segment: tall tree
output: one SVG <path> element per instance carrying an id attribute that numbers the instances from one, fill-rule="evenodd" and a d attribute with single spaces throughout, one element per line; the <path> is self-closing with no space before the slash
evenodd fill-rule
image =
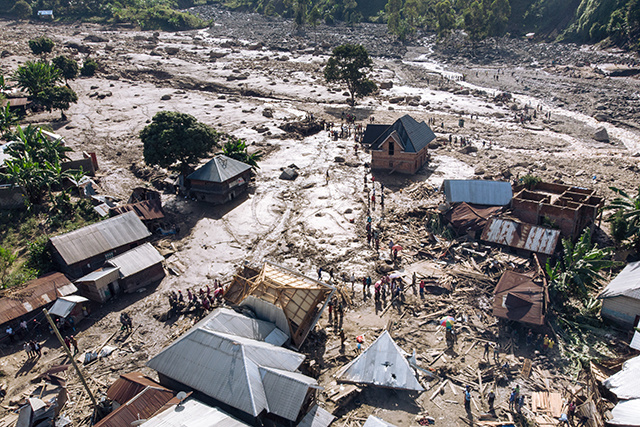
<path id="1" fill-rule="evenodd" d="M 436 29 L 438 37 L 442 38 L 448 35 L 450 31 L 454 28 L 455 22 L 455 17 L 453 9 L 451 4 L 448 0 L 444 0 L 437 3 L 436 8 L 436 13 L 438 18 L 437 23 Z"/>
<path id="2" fill-rule="evenodd" d="M 365 96 L 374 92 L 377 88 L 374 82 L 369 79 L 368 75 L 371 71 L 373 67 L 373 63 L 366 50 L 362 45 L 344 44 L 333 49 L 332 55 L 329 60 L 324 70 L 324 75 L 327 82 L 342 82 L 346 84 L 351 96 L 351 104 L 354 105 L 356 96 Z"/>
<path id="3" fill-rule="evenodd" d="M 28 44 L 33 54 L 41 56 L 44 58 L 49 53 L 51 53 L 55 44 L 50 38 L 44 36 L 29 40 Z"/>
<path id="4" fill-rule="evenodd" d="M 144 146 L 143 153 L 145 162 L 150 165 L 156 165 L 166 168 L 173 168 L 185 176 L 189 173 L 193 165 L 209 153 L 219 140 L 220 136 L 214 129 L 200 122 L 193 116 L 187 114 L 176 112 L 160 111 L 154 116 L 151 123 L 141 131 L 140 136 Z"/>
<path id="5" fill-rule="evenodd" d="M 229 137 L 226 143 L 222 147 L 222 153 L 228 157 L 238 160 L 251 166 L 254 170 L 260 167 L 257 162 L 261 160 L 263 152 L 259 151 L 249 154 L 245 140 L 239 138 Z"/>
<path id="6" fill-rule="evenodd" d="M 72 80 L 76 78 L 79 73 L 79 69 L 78 65 L 76 61 L 70 58 L 61 55 L 56 57 L 52 61 L 53 65 L 58 69 L 59 69 L 66 83 L 68 83 L 68 80 Z"/>
<path id="7" fill-rule="evenodd" d="M 77 103 L 78 98 L 76 92 L 67 86 L 56 86 L 54 87 L 49 87 L 38 94 L 39 102 L 50 112 L 55 109 L 60 110 L 62 120 L 66 120 L 65 111 L 70 108 L 71 103 Z"/>

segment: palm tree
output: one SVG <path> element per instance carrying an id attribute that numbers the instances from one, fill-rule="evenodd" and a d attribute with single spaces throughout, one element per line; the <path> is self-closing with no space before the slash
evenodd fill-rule
<path id="1" fill-rule="evenodd" d="M 27 61 L 24 65 L 18 68 L 13 75 L 13 79 L 17 82 L 17 86 L 27 91 L 34 100 L 38 101 L 38 94 L 42 92 L 49 87 L 51 87 L 63 81 L 61 71 L 50 63 L 42 61 Z"/>
<path id="2" fill-rule="evenodd" d="M 16 140 L 5 152 L 15 158 L 29 158 L 34 161 L 43 164 L 46 160 L 54 165 L 69 159 L 68 154 L 72 149 L 63 145 L 60 140 L 51 140 L 43 134 L 41 128 L 30 125 L 25 128 L 18 126 L 15 132 Z"/>
<path id="3" fill-rule="evenodd" d="M 10 132 L 11 127 L 18 123 L 19 119 L 10 109 L 10 105 L 7 101 L 7 103 L 4 107 L 0 107 L 0 137 L 5 138 Z"/>
<path id="4" fill-rule="evenodd" d="M 610 189 L 619 195 L 609 205 L 605 207 L 605 210 L 611 210 L 615 212 L 607 220 L 611 225 L 612 230 L 612 235 L 617 242 L 623 243 L 632 248 L 637 252 L 640 252 L 640 186 L 637 191 L 637 194 L 633 197 L 622 190 L 615 187 L 610 187 Z"/>
<path id="5" fill-rule="evenodd" d="M 230 136 L 222 148 L 222 154 L 247 164 L 251 166 L 254 170 L 260 167 L 257 162 L 261 160 L 263 155 L 261 151 L 257 151 L 254 153 L 248 154 L 246 142 L 244 139 L 237 139 Z"/>

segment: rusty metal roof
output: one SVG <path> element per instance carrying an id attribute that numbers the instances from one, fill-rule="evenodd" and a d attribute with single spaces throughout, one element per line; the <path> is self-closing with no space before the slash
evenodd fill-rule
<path id="1" fill-rule="evenodd" d="M 4 293 L 0 299 L 0 324 L 8 322 L 18 318 L 23 315 L 33 311 L 54 301 L 59 297 L 70 295 L 78 290 L 65 275 L 58 272 L 54 272 L 26 283 L 17 287 L 11 288 Z"/>
<path id="2" fill-rule="evenodd" d="M 141 419 L 148 419 L 156 413 L 165 409 L 174 404 L 178 404 L 178 400 L 174 399 L 174 395 L 172 391 L 160 386 L 147 386 L 141 392 L 97 423 L 94 427 L 120 427 L 131 426 L 131 423 Z"/>
<path id="3" fill-rule="evenodd" d="M 497 317 L 537 325 L 544 325 L 546 306 L 545 293 L 543 284 L 535 282 L 532 277 L 534 273 L 526 274 L 517 273 L 507 269 L 496 286 L 494 293 L 493 315 Z"/>
<path id="4" fill-rule="evenodd" d="M 152 220 L 164 218 L 164 213 L 162 207 L 161 199 L 148 199 L 150 200 L 145 200 L 135 203 L 110 208 L 110 212 L 117 214 L 123 214 L 132 211 L 136 213 L 141 220 Z"/>
<path id="5" fill-rule="evenodd" d="M 145 239 L 151 234 L 146 227 L 134 212 L 128 212 L 79 229 L 68 233 L 51 238 L 51 243 L 62 257 L 67 265 L 71 265 L 83 261 L 100 254 L 109 252 L 119 247 Z"/>
<path id="6" fill-rule="evenodd" d="M 555 251 L 560 235 L 560 230 L 547 228 L 530 224 L 499 218 L 492 218 L 488 222 L 483 231 L 481 239 L 488 242 L 495 243 L 529 251 L 551 255 Z"/>
<path id="7" fill-rule="evenodd" d="M 107 397 L 111 400 L 115 401 L 122 405 L 130 400 L 146 388 L 150 386 L 152 387 L 163 388 L 162 386 L 150 378 L 137 371 L 122 375 L 110 386 L 107 392 Z"/>

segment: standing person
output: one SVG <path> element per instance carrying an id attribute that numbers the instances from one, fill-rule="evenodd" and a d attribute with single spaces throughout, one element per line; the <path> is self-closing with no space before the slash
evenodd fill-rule
<path id="1" fill-rule="evenodd" d="M 375 248 L 377 253 L 379 253 L 380 243 L 379 237 L 376 236 L 375 239 Z"/>
<path id="2" fill-rule="evenodd" d="M 334 299 L 332 298 L 328 303 L 328 317 L 329 317 L 328 321 L 329 325 L 332 325 L 333 321 L 333 315 L 332 317 L 333 311 Z"/>
<path id="3" fill-rule="evenodd" d="M 65 336 L 64 339 L 64 343 L 66 347 L 70 352 L 71 350 L 71 342 L 68 336 Z"/>
<path id="4" fill-rule="evenodd" d="M 494 404 L 495 398 L 495 394 L 493 390 L 491 390 L 488 395 L 488 398 L 489 412 L 493 412 L 495 411 Z"/>
<path id="5" fill-rule="evenodd" d="M 6 333 L 9 337 L 10 341 L 10 343 L 14 343 L 15 339 L 15 333 L 13 329 L 9 324 L 6 329 Z"/>
<path id="6" fill-rule="evenodd" d="M 326 185 L 328 185 L 329 181 L 329 171 L 327 168 L 326 173 Z"/>
<path id="7" fill-rule="evenodd" d="M 70 337 L 70 342 L 73 347 L 74 352 L 72 353 L 75 355 L 79 352 L 78 343 L 76 339 L 72 334 Z"/>
<path id="8" fill-rule="evenodd" d="M 28 341 L 23 344 L 23 348 L 29 359 L 32 357 L 32 352 L 33 350 L 31 345 Z"/>
<path id="9" fill-rule="evenodd" d="M 20 323 L 20 336 L 24 338 L 25 337 L 27 336 L 28 332 L 28 326 L 26 320 L 23 319 Z"/>
<path id="10" fill-rule="evenodd" d="M 486 356 L 487 361 L 489 358 L 489 352 L 490 344 L 489 342 L 485 342 L 484 347 L 484 352 L 482 358 L 484 360 Z"/>
<path id="11" fill-rule="evenodd" d="M 514 388 L 511 393 L 509 399 L 509 410 L 513 410 L 515 409 L 516 401 L 517 394 L 515 388 Z"/>
<path id="12" fill-rule="evenodd" d="M 421 299 L 424 299 L 425 285 L 425 281 L 423 280 L 421 280 L 419 285 L 420 295 Z"/>
<path id="13" fill-rule="evenodd" d="M 336 317 L 339 318 L 339 328 L 342 328 L 343 324 L 343 320 L 344 310 L 343 301 L 340 299 L 338 302 L 337 308 Z"/>
<path id="14" fill-rule="evenodd" d="M 495 343 L 494 348 L 493 357 L 495 362 L 498 363 L 499 363 L 499 359 L 500 345 L 499 343 Z"/>
<path id="15" fill-rule="evenodd" d="M 543 339 L 543 352 L 546 352 L 549 346 L 549 339 L 547 334 L 546 333 Z"/>
<path id="16" fill-rule="evenodd" d="M 318 270 L 318 279 L 319 281 L 322 280 L 322 267 L 319 267 Z"/>
<path id="17" fill-rule="evenodd" d="M 38 358 L 39 357 L 41 356 L 41 348 L 40 344 L 36 341 L 32 340 L 31 343 L 33 349 Z"/>
<path id="18" fill-rule="evenodd" d="M 469 411 L 472 409 L 470 408 L 471 398 L 470 387 L 467 385 L 465 389 L 464 397 L 465 401 L 465 408 L 468 412 Z"/>

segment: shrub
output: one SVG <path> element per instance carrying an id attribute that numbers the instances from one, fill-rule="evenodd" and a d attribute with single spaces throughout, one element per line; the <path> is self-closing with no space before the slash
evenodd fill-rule
<path id="1" fill-rule="evenodd" d="M 80 72 L 82 76 L 90 77 L 94 76 L 98 66 L 97 62 L 90 58 L 87 58 L 84 62 L 83 66 Z"/>
<path id="2" fill-rule="evenodd" d="M 43 235 L 33 241 L 28 243 L 28 256 L 27 267 L 36 271 L 38 277 L 52 270 L 53 266 L 53 261 L 48 246 L 49 236 Z"/>
<path id="3" fill-rule="evenodd" d="M 34 55 L 40 55 L 52 52 L 53 48 L 55 44 L 50 38 L 46 37 L 40 37 L 35 39 L 29 40 L 28 44 L 31 50 Z"/>
<path id="4" fill-rule="evenodd" d="M 30 18 L 33 12 L 31 6 L 27 2 L 23 0 L 18 0 L 9 12 L 10 14 L 18 19 L 26 19 Z"/>

